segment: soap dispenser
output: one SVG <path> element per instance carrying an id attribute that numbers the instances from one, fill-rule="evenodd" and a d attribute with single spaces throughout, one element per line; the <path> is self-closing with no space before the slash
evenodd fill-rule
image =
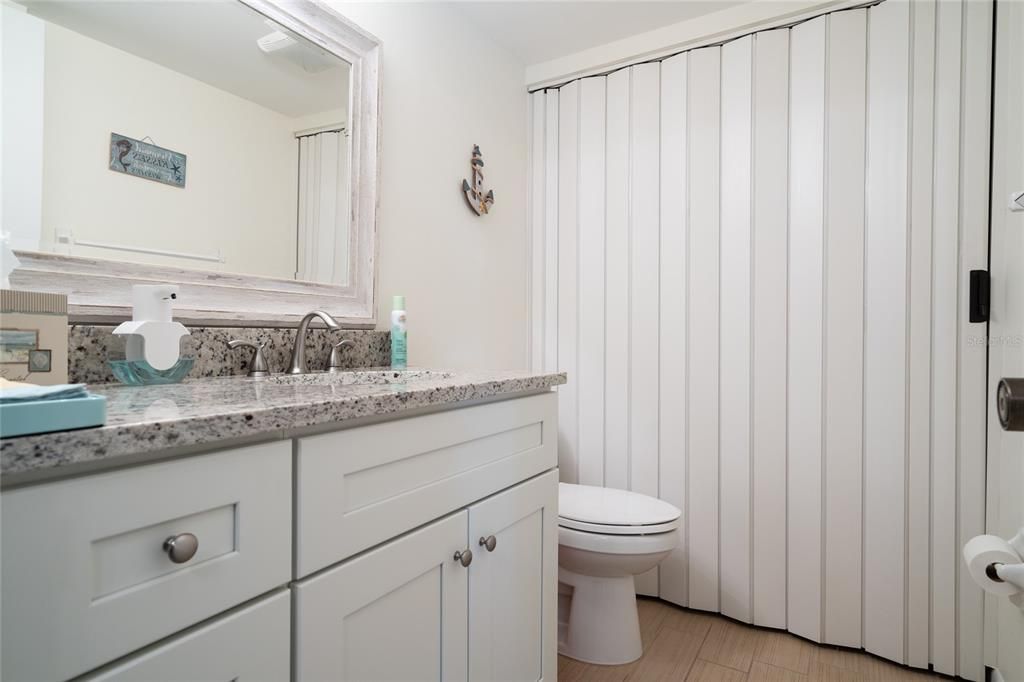
<path id="1" fill-rule="evenodd" d="M 110 363 L 116 377 L 123 382 L 131 384 L 162 383 L 173 383 L 181 380 L 191 368 L 193 359 L 180 357 L 180 339 L 190 333 L 182 324 L 172 321 L 173 303 L 177 298 L 178 287 L 174 285 L 133 285 L 132 290 L 133 320 L 120 324 L 112 333 L 126 338 L 125 360 Z"/>

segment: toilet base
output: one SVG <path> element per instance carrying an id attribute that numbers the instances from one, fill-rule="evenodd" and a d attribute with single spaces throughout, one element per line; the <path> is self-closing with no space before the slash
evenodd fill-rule
<path id="1" fill-rule="evenodd" d="M 559 581 L 574 588 L 567 618 L 561 615 L 559 620 L 567 623 L 564 641 L 559 640 L 559 654 L 591 664 L 616 665 L 629 663 L 640 658 L 643 652 L 636 601 L 633 576 L 605 577 L 585 576 L 560 567 Z"/>

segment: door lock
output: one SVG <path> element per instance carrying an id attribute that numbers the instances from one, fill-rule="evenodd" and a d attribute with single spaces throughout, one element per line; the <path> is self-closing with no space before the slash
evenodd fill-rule
<path id="1" fill-rule="evenodd" d="M 1003 429 L 1009 431 L 1024 431 L 1024 378 L 1002 378 L 999 383 L 997 390 L 997 409 L 1000 422 Z"/>

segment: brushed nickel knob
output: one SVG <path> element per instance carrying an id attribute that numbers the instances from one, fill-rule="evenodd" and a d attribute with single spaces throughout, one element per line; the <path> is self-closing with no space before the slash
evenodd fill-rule
<path id="1" fill-rule="evenodd" d="M 492 552 L 495 550 L 497 543 L 496 537 L 494 535 L 490 535 L 485 538 L 481 537 L 479 540 L 479 545 L 485 547 L 488 552 Z"/>
<path id="2" fill-rule="evenodd" d="M 169 537 L 164 541 L 163 548 L 167 553 L 171 561 L 179 564 L 187 562 L 194 557 L 198 548 L 198 539 L 194 534 L 188 533 L 183 533 Z"/>
<path id="3" fill-rule="evenodd" d="M 463 567 L 467 567 L 471 564 L 473 557 L 472 551 L 468 548 L 462 551 L 457 551 L 454 555 L 454 559 L 460 562 Z"/>

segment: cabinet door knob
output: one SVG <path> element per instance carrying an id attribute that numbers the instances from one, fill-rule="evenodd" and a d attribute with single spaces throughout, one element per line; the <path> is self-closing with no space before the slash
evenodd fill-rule
<path id="1" fill-rule="evenodd" d="M 495 550 L 497 543 L 496 537 L 494 535 L 490 535 L 485 538 L 481 537 L 479 540 L 479 545 L 486 548 L 487 552 L 492 552 Z"/>
<path id="2" fill-rule="evenodd" d="M 194 534 L 188 533 L 182 533 L 167 538 L 163 544 L 163 548 L 167 553 L 171 561 L 178 564 L 186 562 L 193 558 L 197 551 L 198 547 L 198 539 Z"/>
<path id="3" fill-rule="evenodd" d="M 471 564 L 473 557 L 472 551 L 468 548 L 462 551 L 457 551 L 454 555 L 454 559 L 459 562 L 460 562 L 463 567 L 467 567 Z"/>

